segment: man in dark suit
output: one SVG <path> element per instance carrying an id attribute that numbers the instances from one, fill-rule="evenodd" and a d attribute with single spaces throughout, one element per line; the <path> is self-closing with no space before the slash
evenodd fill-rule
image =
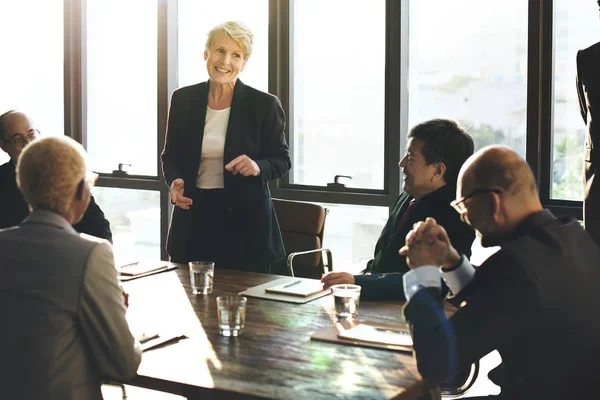
<path id="1" fill-rule="evenodd" d="M 502 358 L 502 364 L 490 373 L 490 378 L 501 387 L 500 399 L 589 399 L 598 397 L 596 366 L 600 355 L 600 299 L 597 295 L 597 284 L 600 280 L 600 249 L 574 218 L 557 218 L 549 211 L 543 209 L 538 196 L 535 179 L 526 161 L 511 149 L 501 146 L 489 146 L 474 154 L 461 169 L 454 207 L 476 230 L 484 246 L 501 246 L 500 250 L 476 269 L 453 246 L 444 228 L 432 219 L 417 224 L 407 237 L 405 246 L 401 251 L 412 270 L 403 276 L 408 301 L 403 313 L 412 326 L 414 350 L 422 377 L 434 384 L 443 381 L 469 366 L 493 350 L 498 350 Z M 453 294 L 449 300 L 459 308 L 448 320 L 444 314 L 439 283 L 440 273 Z"/>
<path id="2" fill-rule="evenodd" d="M 585 228 L 600 246 L 600 182 L 594 177 L 598 174 L 596 171 L 600 165 L 600 152 L 594 149 L 594 143 L 598 144 L 600 140 L 600 122 L 596 121 L 600 118 L 600 73 L 600 41 L 586 49 L 577 52 L 577 86 L 580 108 L 583 119 L 587 126 L 587 132 L 584 151 L 584 222 Z"/>
<path id="3" fill-rule="evenodd" d="M 475 237 L 473 229 L 461 221 L 459 216 L 449 203 L 454 199 L 457 175 L 464 161 L 473 154 L 474 145 L 472 139 L 455 121 L 444 119 L 434 119 L 415 126 L 409 133 L 407 150 L 399 165 L 402 169 L 404 177 L 403 190 L 395 204 L 376 245 L 374 259 L 370 260 L 361 275 L 354 275 L 344 272 L 331 272 L 321 278 L 326 288 L 336 284 L 357 284 L 361 286 L 361 300 L 385 300 L 404 299 L 402 288 L 402 275 L 409 270 L 404 257 L 399 256 L 398 251 L 404 244 L 405 237 L 415 223 L 428 217 L 433 217 L 447 225 L 450 236 L 460 251 L 470 257 L 472 243 Z"/>
<path id="4" fill-rule="evenodd" d="M 30 118 L 21 112 L 12 110 L 0 115 L 0 148 L 10 156 L 11 160 L 0 166 L 0 229 L 11 227 L 20 224 L 31 212 L 16 183 L 16 163 L 24 147 L 38 136 L 38 132 L 35 128 Z M 92 196 L 89 206 L 80 222 L 76 223 L 74 227 L 77 231 L 108 240 L 112 242 L 112 235 L 108 221 Z"/>

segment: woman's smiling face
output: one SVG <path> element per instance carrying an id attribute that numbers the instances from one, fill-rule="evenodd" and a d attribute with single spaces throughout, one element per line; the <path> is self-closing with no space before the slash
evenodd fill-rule
<path id="1" fill-rule="evenodd" d="M 208 73 L 212 82 L 224 85 L 234 84 L 240 72 L 245 68 L 246 60 L 242 49 L 238 42 L 222 31 L 216 33 L 211 49 L 205 50 L 204 55 L 206 62 Z"/>

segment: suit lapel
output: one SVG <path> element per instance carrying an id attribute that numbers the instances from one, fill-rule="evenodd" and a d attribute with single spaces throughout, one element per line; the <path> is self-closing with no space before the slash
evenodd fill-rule
<path id="1" fill-rule="evenodd" d="M 228 125 L 225 143 L 224 154 L 224 163 L 226 164 L 239 155 L 239 152 L 241 147 L 240 142 L 241 142 L 245 126 L 243 122 L 247 120 L 248 105 L 246 88 L 242 81 L 238 79 L 235 85 Z"/>
<path id="2" fill-rule="evenodd" d="M 388 220 L 388 224 L 392 224 L 385 227 L 387 228 L 383 230 L 379 240 L 382 240 L 382 238 L 388 242 L 388 248 L 390 244 L 391 246 L 392 239 L 396 236 L 397 232 L 397 226 L 404 213 L 408 207 L 409 203 L 412 198 L 408 193 L 404 192 L 400 194 L 400 195 L 392 211 Z"/>
<path id="3" fill-rule="evenodd" d="M 404 226 L 397 232 L 402 239 L 403 240 L 412 227 L 413 224 L 419 221 L 423 221 L 434 213 L 434 208 L 440 207 L 446 200 L 449 205 L 451 199 L 451 195 L 454 191 L 453 187 L 446 185 L 427 195 L 419 201 L 414 209 L 403 224 Z M 413 197 L 408 196 L 403 205 L 398 219 L 396 223 L 398 222 L 408 207 L 408 204 Z"/>
<path id="4" fill-rule="evenodd" d="M 209 81 L 199 85 L 197 90 L 193 92 L 190 104 L 190 114 L 188 130 L 190 137 L 190 141 L 187 150 L 190 154 L 186 158 L 189 162 L 187 170 L 194 175 L 187 179 L 191 179 L 195 182 L 197 173 L 200 163 L 200 158 L 201 154 L 206 115 L 206 111 L 208 99 L 208 95 Z"/>
<path id="5" fill-rule="evenodd" d="M 398 207 L 396 208 L 396 212 L 393 218 L 394 226 L 394 230 L 396 230 L 398 224 L 404 215 L 409 206 L 410 201 L 414 198 L 404 191 L 400 196 L 398 202 Z"/>

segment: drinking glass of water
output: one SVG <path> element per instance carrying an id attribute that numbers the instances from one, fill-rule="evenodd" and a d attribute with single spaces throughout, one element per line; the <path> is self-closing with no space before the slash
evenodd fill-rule
<path id="1" fill-rule="evenodd" d="M 194 295 L 202 294 L 203 295 L 212 293 L 213 288 L 214 266 L 214 262 L 210 261 L 193 261 L 189 263 L 189 270 L 191 287 Z"/>
<path id="2" fill-rule="evenodd" d="M 349 284 L 339 284 L 331 287 L 334 298 L 336 318 L 340 321 L 345 319 L 356 320 L 357 318 L 361 288 L 359 285 Z"/>
<path id="3" fill-rule="evenodd" d="M 239 336 L 242 332 L 245 326 L 246 306 L 247 298 L 243 296 L 219 296 L 217 299 L 218 323 L 219 327 L 219 333 L 223 336 Z"/>

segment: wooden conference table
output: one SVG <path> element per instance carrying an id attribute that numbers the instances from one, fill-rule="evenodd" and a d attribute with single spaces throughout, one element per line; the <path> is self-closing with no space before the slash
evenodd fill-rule
<path id="1" fill-rule="evenodd" d="M 215 270 L 213 294 L 203 296 L 191 294 L 187 265 L 180 265 L 177 270 L 152 275 L 124 283 L 125 290 L 130 294 L 128 317 L 132 330 L 136 333 L 158 332 L 162 335 L 184 334 L 190 338 L 145 353 L 133 385 L 179 394 L 191 399 L 245 399 L 262 398 L 285 399 L 384 399 L 389 398 L 415 383 L 419 377 L 412 354 L 310 340 L 310 336 L 320 328 L 332 326 L 334 319 L 333 298 L 329 295 L 305 304 L 294 304 L 248 297 L 245 332 L 238 338 L 228 338 L 218 335 L 216 297 L 225 294 L 236 294 L 248 288 L 280 278 L 280 276 L 219 269 Z M 388 323 L 398 323 L 401 317 L 401 304 L 368 302 L 362 301 L 359 307 L 359 319 Z"/>

